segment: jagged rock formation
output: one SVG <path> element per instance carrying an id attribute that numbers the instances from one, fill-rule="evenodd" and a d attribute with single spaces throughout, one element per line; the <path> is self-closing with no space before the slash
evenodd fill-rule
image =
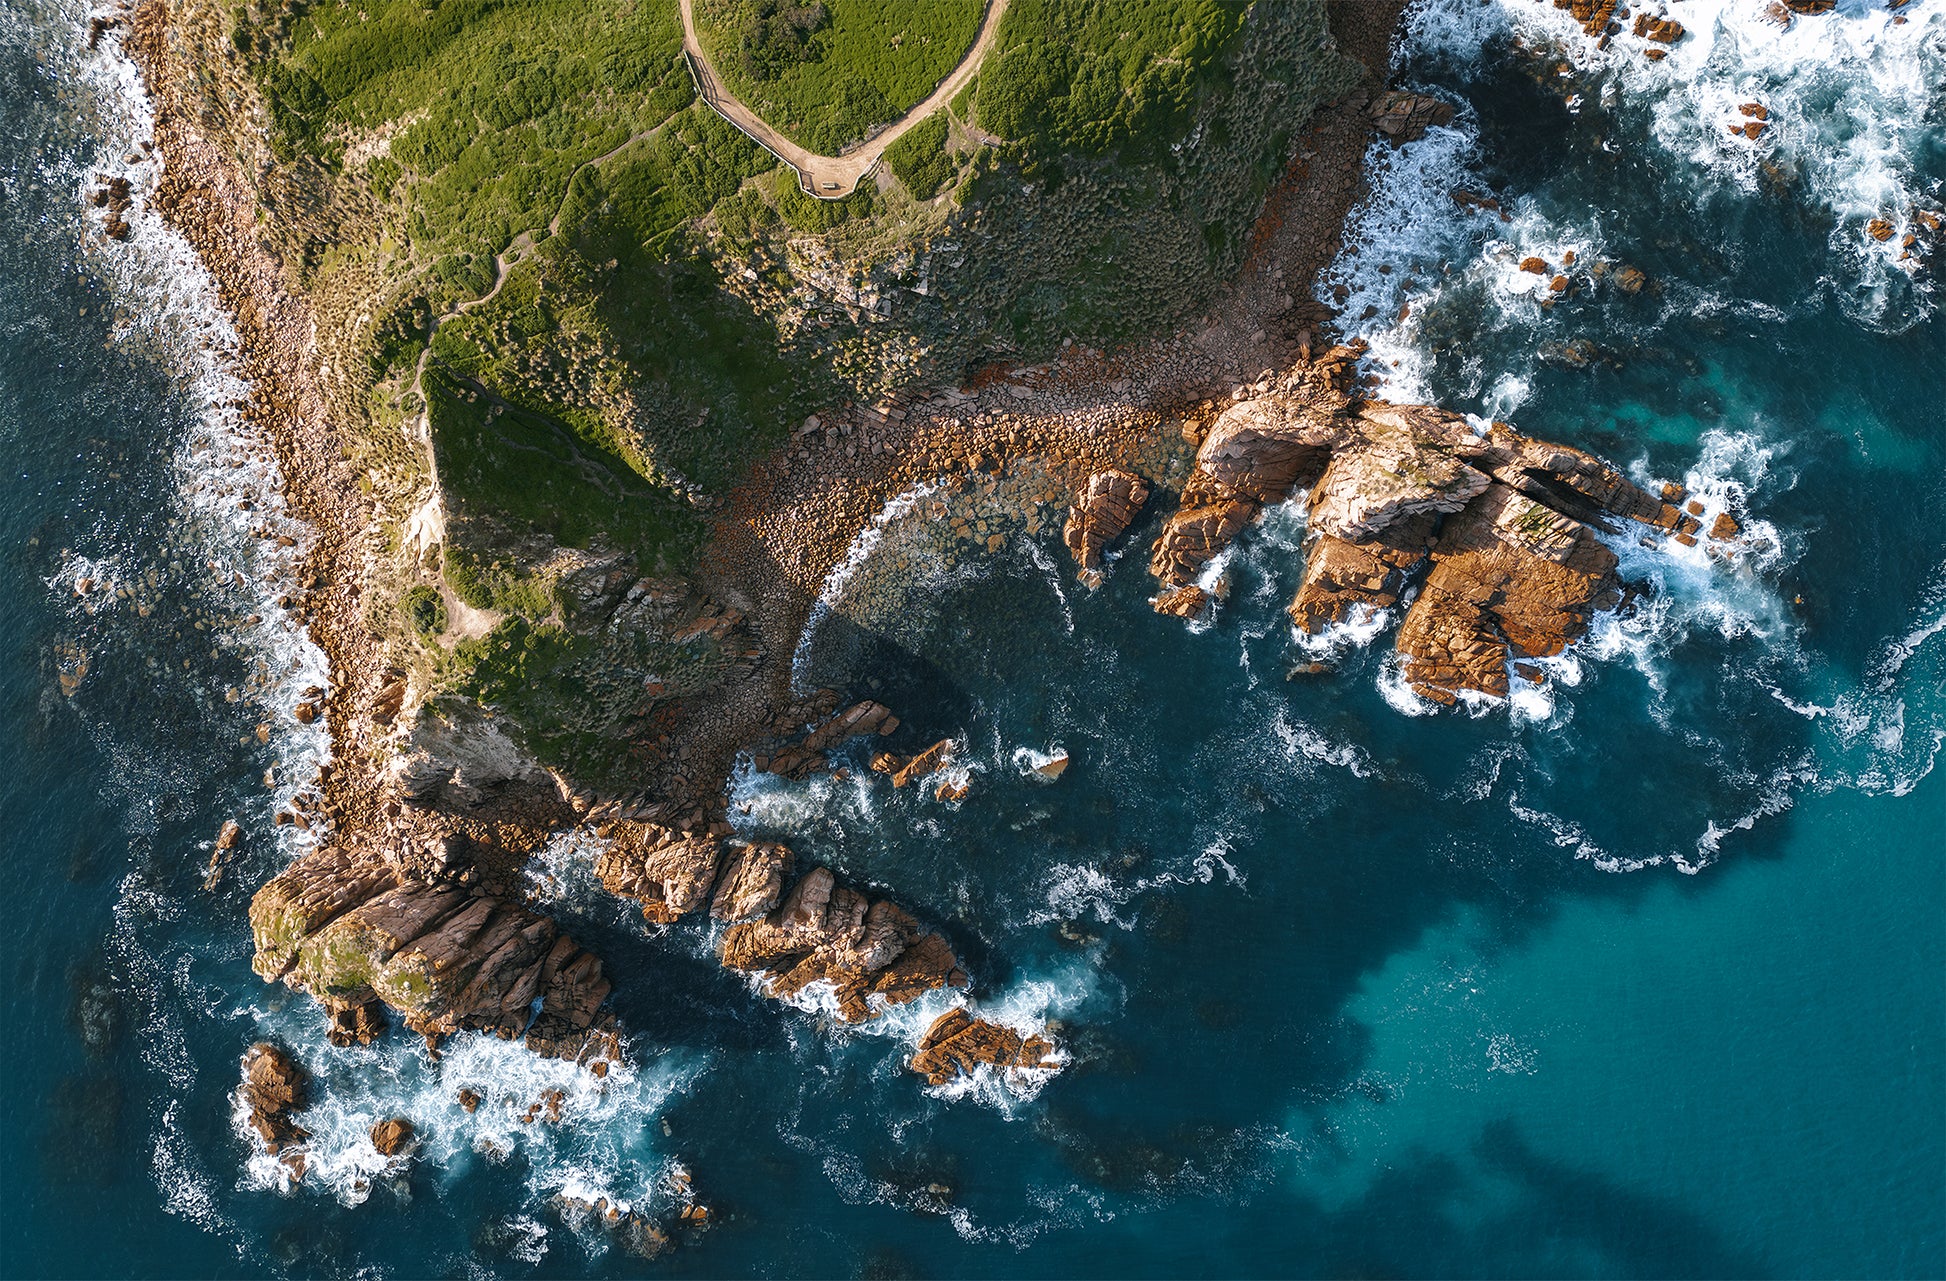
<path id="1" fill-rule="evenodd" d="M 608 829 L 608 842 L 596 859 L 595 872 L 608 892 L 642 901 L 645 919 L 664 924 L 710 905 L 721 852 L 720 841 L 715 835 L 679 833 L 647 824 L 619 823 Z"/>
<path id="2" fill-rule="evenodd" d="M 889 900 L 872 901 L 858 890 L 839 884 L 829 868 L 813 867 L 793 885 L 777 909 L 759 919 L 731 926 L 722 939 L 720 957 L 729 968 L 768 975 L 769 994 L 785 999 L 820 981 L 831 984 L 842 1017 L 853 1022 L 875 1018 L 874 995 L 885 1005 L 900 1005 L 939 987 L 965 988 L 970 981 L 942 936 L 925 931 L 909 913 Z"/>
<path id="3" fill-rule="evenodd" d="M 829 868 L 814 866 L 783 892 L 795 856 L 786 846 L 772 842 L 739 843 L 730 849 L 715 832 L 678 832 L 643 824 L 616 823 L 601 829 L 609 843 L 597 858 L 596 871 L 609 891 L 640 900 L 647 919 L 666 923 L 708 908 L 712 918 L 733 922 L 721 941 L 721 960 L 728 968 L 768 974 L 770 994 L 786 999 L 820 980 L 833 984 L 843 1017 L 856 1022 L 876 1016 L 868 998 L 876 994 L 887 1004 L 901 1004 L 939 986 L 964 987 L 969 982 L 946 940 L 923 929 L 911 915 L 889 900 L 875 901 L 838 881 Z"/>
<path id="4" fill-rule="evenodd" d="M 814 727 L 799 741 L 768 757 L 759 757 L 755 762 L 758 768 L 790 778 L 801 778 L 809 774 L 823 762 L 825 754 L 852 738 L 872 734 L 884 736 L 894 733 L 902 722 L 882 704 L 867 699 L 828 717 Z"/>
<path id="5" fill-rule="evenodd" d="M 1064 541 L 1080 568 L 1082 581 L 1093 588 L 1101 581 L 1102 552 L 1107 545 L 1126 531 L 1147 500 L 1150 488 L 1142 478 L 1120 469 L 1110 469 L 1091 475 L 1083 493 L 1070 510 L 1064 530 Z"/>
<path id="6" fill-rule="evenodd" d="M 310 1136 L 293 1116 L 308 1106 L 309 1075 L 284 1050 L 269 1042 L 259 1042 L 251 1047 L 242 1060 L 244 1079 L 241 1091 L 249 1110 L 248 1123 L 264 1142 L 268 1151 L 275 1156 L 284 1145 L 303 1141 Z"/>
<path id="7" fill-rule="evenodd" d="M 1393 90 L 1379 94 L 1366 109 L 1376 129 L 1394 142 L 1401 144 L 1417 140 L 1428 128 L 1449 124 L 1455 113 L 1454 105 L 1437 97 L 1400 90 Z"/>
<path id="8" fill-rule="evenodd" d="M 1058 1070 L 1061 1065 L 1054 1042 L 1041 1034 L 1023 1035 L 1011 1028 L 973 1017 L 960 1007 L 942 1014 L 928 1028 L 908 1066 L 936 1086 L 946 1084 L 961 1075 L 971 1075 L 981 1063 L 1000 1071 L 1018 1068 Z"/>
<path id="9" fill-rule="evenodd" d="M 489 1029 L 508 1039 L 524 1035 L 531 1049 L 577 1059 L 614 1056 L 614 1040 L 599 1009 L 611 988 L 599 960 L 560 932 L 552 920 L 477 888 L 402 879 L 389 865 L 327 847 L 306 856 L 257 891 L 249 912 L 257 952 L 252 966 L 262 978 L 308 991 L 334 1016 L 334 1038 L 365 1040 L 382 1025 L 379 1004 L 399 1012 L 410 1029 L 434 1037 L 466 1029 Z"/>
<path id="10" fill-rule="evenodd" d="M 1505 697 L 1511 661 L 1556 654 L 1585 632 L 1594 613 L 1617 607 L 1625 597 L 1614 553 L 1598 536 L 1631 521 L 1693 544 L 1699 523 L 1583 451 L 1527 438 L 1503 422 L 1477 427 L 1463 416 L 1429 406 L 1403 406 L 1360 399 L 1350 389 L 1357 348 L 1335 348 L 1264 396 L 1236 404 L 1219 417 L 1204 440 L 1181 504 L 1157 541 L 1151 568 L 1167 589 L 1156 608 L 1188 613 L 1190 581 L 1267 504 L 1310 485 L 1307 564 L 1289 613 L 1308 632 L 1398 603 L 1414 575 L 1430 566 L 1396 638 L 1407 681 L 1422 696 L 1448 704 L 1467 691 Z"/>
<path id="11" fill-rule="evenodd" d="M 380 1121 L 371 1127 L 370 1136 L 375 1148 L 382 1156 L 393 1157 L 405 1152 L 411 1143 L 415 1132 L 412 1123 L 406 1118 L 396 1117 Z"/>

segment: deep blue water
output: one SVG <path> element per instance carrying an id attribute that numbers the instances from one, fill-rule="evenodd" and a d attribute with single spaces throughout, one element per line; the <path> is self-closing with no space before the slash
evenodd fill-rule
<path id="1" fill-rule="evenodd" d="M 1864 226 L 1946 198 L 1946 4 L 1918 0 L 1901 28 L 1859 3 L 1781 33 L 1736 9 L 1679 14 L 1696 34 L 1661 68 L 1631 53 L 1521 54 L 1561 29 L 1551 6 L 1488 6 L 1411 33 L 1401 75 L 1465 103 L 1456 125 L 1382 161 L 1339 280 L 1394 394 L 1500 416 L 1737 508 L 1755 544 L 1725 561 L 1631 549 L 1626 566 L 1659 588 L 1634 618 L 1606 623 L 1518 707 L 1422 715 L 1388 681 L 1385 643 L 1339 645 L 1330 675 L 1284 678 L 1299 653 L 1280 612 L 1298 577 L 1301 510 L 1274 511 L 1230 561 L 1231 596 L 1205 631 L 1150 613 L 1137 552 L 1088 594 L 1045 534 L 988 557 L 933 559 L 924 512 L 888 523 L 812 646 L 817 666 L 866 678 L 920 733 L 963 737 L 975 787 L 958 810 L 874 781 L 737 784 L 745 821 L 894 894 L 946 928 L 999 1014 L 1061 1019 L 1074 1062 L 1036 1091 L 931 1096 L 900 1065 L 923 1015 L 857 1035 L 751 994 L 689 929 L 654 936 L 590 887 L 587 848 L 563 842 L 535 876 L 536 893 L 607 957 L 637 1065 L 605 1088 L 492 1041 L 455 1046 L 437 1066 L 407 1037 L 361 1051 L 326 1046 L 314 1007 L 250 975 L 247 896 L 293 852 L 272 839 L 272 804 L 325 749 L 282 716 L 317 659 L 274 609 L 282 563 L 248 530 L 276 517 L 268 472 L 214 404 L 234 396 L 200 280 L 162 228 L 140 216 L 131 246 L 101 246 L 82 196 L 144 136 L 124 68 L 84 49 L 82 10 L 7 0 L 0 18 L 0 422 L 5 441 L 0 860 L 13 906 L 5 943 L 5 1275 L 1014 1275 L 1295 1274 L 1940 1276 L 1946 1269 L 1946 778 L 1946 351 L 1931 266 L 1909 271 Z M 264 1035 L 289 1043 L 320 1078 L 314 1173 L 294 1192 L 245 1144 L 231 1115 L 239 1054 Z M 549 1199 L 562 1191 L 667 1205 L 658 1184 L 680 1160 L 721 1222 L 652 1266 L 564 1225 Z M 383 1168 L 359 1137 L 374 1118 L 404 1111 L 428 1137 L 404 1174 Z M 1543 309 L 1520 257 L 1578 260 L 1576 294 Z M 201 887 L 211 836 L 232 815 L 251 837 L 214 891 Z M 565 1126 L 520 1126 L 512 1116 L 555 1081 L 573 1087 Z M 1757 98 L 1778 123 L 1759 147 L 1726 137 L 1738 103 Z M 1075 764 L 1053 785 L 1023 777 L 1015 753 L 1061 746 Z M 1630 296 L 1587 272 L 1594 261 L 1639 266 L 1651 287 Z M 1509 218 L 1462 211 L 1452 188 L 1494 193 Z M 1573 339 L 1597 344 L 1587 368 L 1558 360 Z M 471 1118 L 452 1100 L 468 1084 L 490 1098 Z"/>

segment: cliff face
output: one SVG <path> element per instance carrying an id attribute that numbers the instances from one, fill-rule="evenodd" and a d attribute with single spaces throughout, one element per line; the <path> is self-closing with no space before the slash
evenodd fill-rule
<path id="1" fill-rule="evenodd" d="M 1419 587 L 1395 639 L 1407 683 L 1421 696 L 1446 704 L 1469 692 L 1505 698 L 1515 660 L 1553 655 L 1584 634 L 1593 615 L 1623 602 L 1616 555 L 1600 538 L 1634 523 L 1647 533 L 1694 541 L 1696 521 L 1586 452 L 1525 437 L 1505 423 L 1481 424 L 1439 408 L 1363 400 L 1351 390 L 1358 349 L 1340 347 L 1289 373 L 1267 394 L 1238 402 L 1216 419 L 1201 445 L 1180 506 L 1156 542 L 1150 568 L 1165 589 L 1156 608 L 1176 613 L 1196 576 L 1265 506 L 1309 486 L 1307 561 L 1289 614 L 1306 633 L 1398 604 L 1416 579 Z"/>

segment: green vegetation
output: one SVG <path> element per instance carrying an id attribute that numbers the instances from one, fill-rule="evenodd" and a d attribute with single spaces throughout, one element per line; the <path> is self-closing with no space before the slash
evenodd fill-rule
<path id="1" fill-rule="evenodd" d="M 448 620 L 445 605 L 437 590 L 421 583 L 410 589 L 401 601 L 409 626 L 422 637 L 431 637 L 445 631 Z"/>
<path id="2" fill-rule="evenodd" d="M 759 115 L 799 144 L 821 154 L 836 154 L 875 125 L 891 122 L 924 99 L 970 51 L 984 11 L 983 0 L 830 0 L 820 4 L 794 5 L 774 0 L 696 0 L 694 11 L 699 39 L 728 89 Z"/>
<path id="3" fill-rule="evenodd" d="M 887 150 L 886 159 L 895 175 L 918 200 L 926 200 L 936 195 L 941 187 L 957 174 L 957 166 L 947 149 L 949 127 L 945 113 L 936 113 L 911 129 Z"/>
<path id="4" fill-rule="evenodd" d="M 1241 260 L 1249 227 L 1309 111 L 1350 83 L 1317 0 L 1015 0 L 978 79 L 887 151 L 891 181 L 834 202 L 808 197 L 787 169 L 693 98 L 675 0 L 305 0 L 289 10 L 247 0 L 228 39 L 263 94 L 279 165 L 263 180 L 269 223 L 318 305 L 320 350 L 342 383 L 335 410 L 369 428 L 349 444 L 353 462 L 394 512 L 416 505 L 435 471 L 447 519 L 437 557 L 399 554 L 390 590 L 374 592 L 371 623 L 404 642 L 439 694 L 493 703 L 543 759 L 591 782 L 640 779 L 650 732 L 670 700 L 707 691 L 737 660 L 707 634 L 673 642 L 694 600 L 615 625 L 576 573 L 677 579 L 692 569 L 707 534 L 707 512 L 808 414 L 916 382 L 948 380 L 994 356 L 1036 359 L 1067 337 L 1098 344 L 1161 330 L 1203 302 Z M 983 0 L 697 0 L 699 25 L 728 87 L 804 144 L 829 153 L 917 103 L 964 57 L 978 30 Z M 448 636 L 451 599 L 498 616 L 487 635 Z"/>
<path id="5" fill-rule="evenodd" d="M 1201 97 L 1228 84 L 1230 73 L 1220 60 L 1241 33 L 1249 6 L 1244 0 L 1100 0 L 1082 5 L 1055 0 L 1014 0 L 1003 22 L 996 53 L 983 65 L 976 109 L 982 128 L 1044 154 L 1071 152 L 1099 154 L 1128 149 L 1155 150 L 1185 134 Z"/>

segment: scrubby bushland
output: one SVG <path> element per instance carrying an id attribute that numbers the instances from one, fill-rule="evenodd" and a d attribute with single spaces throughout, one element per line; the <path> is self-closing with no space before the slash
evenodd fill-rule
<path id="1" fill-rule="evenodd" d="M 1239 261 L 1248 228 L 1308 112 L 1351 82 L 1351 65 L 1332 49 L 1320 0 L 1015 0 L 977 82 L 888 152 L 891 180 L 839 202 L 812 199 L 765 153 L 693 99 L 674 0 L 386 0 L 277 6 L 256 0 L 232 12 L 224 52 L 262 97 L 277 163 L 258 172 L 275 236 L 311 291 L 349 454 L 396 515 L 415 507 L 436 475 L 447 519 L 441 546 L 398 555 L 399 578 L 374 616 L 440 685 L 503 705 L 547 758 L 593 777 L 627 769 L 636 735 L 665 699 L 700 690 L 732 660 L 710 642 L 667 647 L 652 626 L 633 636 L 587 632 L 561 583 L 591 562 L 675 577 L 693 566 L 711 506 L 810 412 L 911 382 L 949 378 L 994 353 L 1034 358 L 1068 336 L 1097 343 L 1166 326 L 1202 303 Z M 755 63 L 713 52 L 727 80 L 781 127 L 815 118 L 827 134 L 797 136 L 828 151 L 919 100 L 964 56 L 982 16 L 980 0 L 836 0 L 792 7 L 763 0 L 697 0 L 709 39 L 750 39 Z M 409 588 L 437 573 L 456 599 L 499 618 L 488 635 L 450 645 L 437 598 Z"/>
<path id="2" fill-rule="evenodd" d="M 822 4 L 798 5 L 782 0 L 696 0 L 694 11 L 700 39 L 727 87 L 767 121 L 801 145 L 828 155 L 865 136 L 872 126 L 895 120 L 927 96 L 970 50 L 984 11 L 984 0 L 827 0 Z"/>
<path id="3" fill-rule="evenodd" d="M 925 200 L 932 198 L 944 184 L 956 175 L 957 167 L 947 149 L 949 126 L 944 113 L 933 115 L 910 130 L 887 150 L 886 159 L 895 174 L 916 199 Z"/>

